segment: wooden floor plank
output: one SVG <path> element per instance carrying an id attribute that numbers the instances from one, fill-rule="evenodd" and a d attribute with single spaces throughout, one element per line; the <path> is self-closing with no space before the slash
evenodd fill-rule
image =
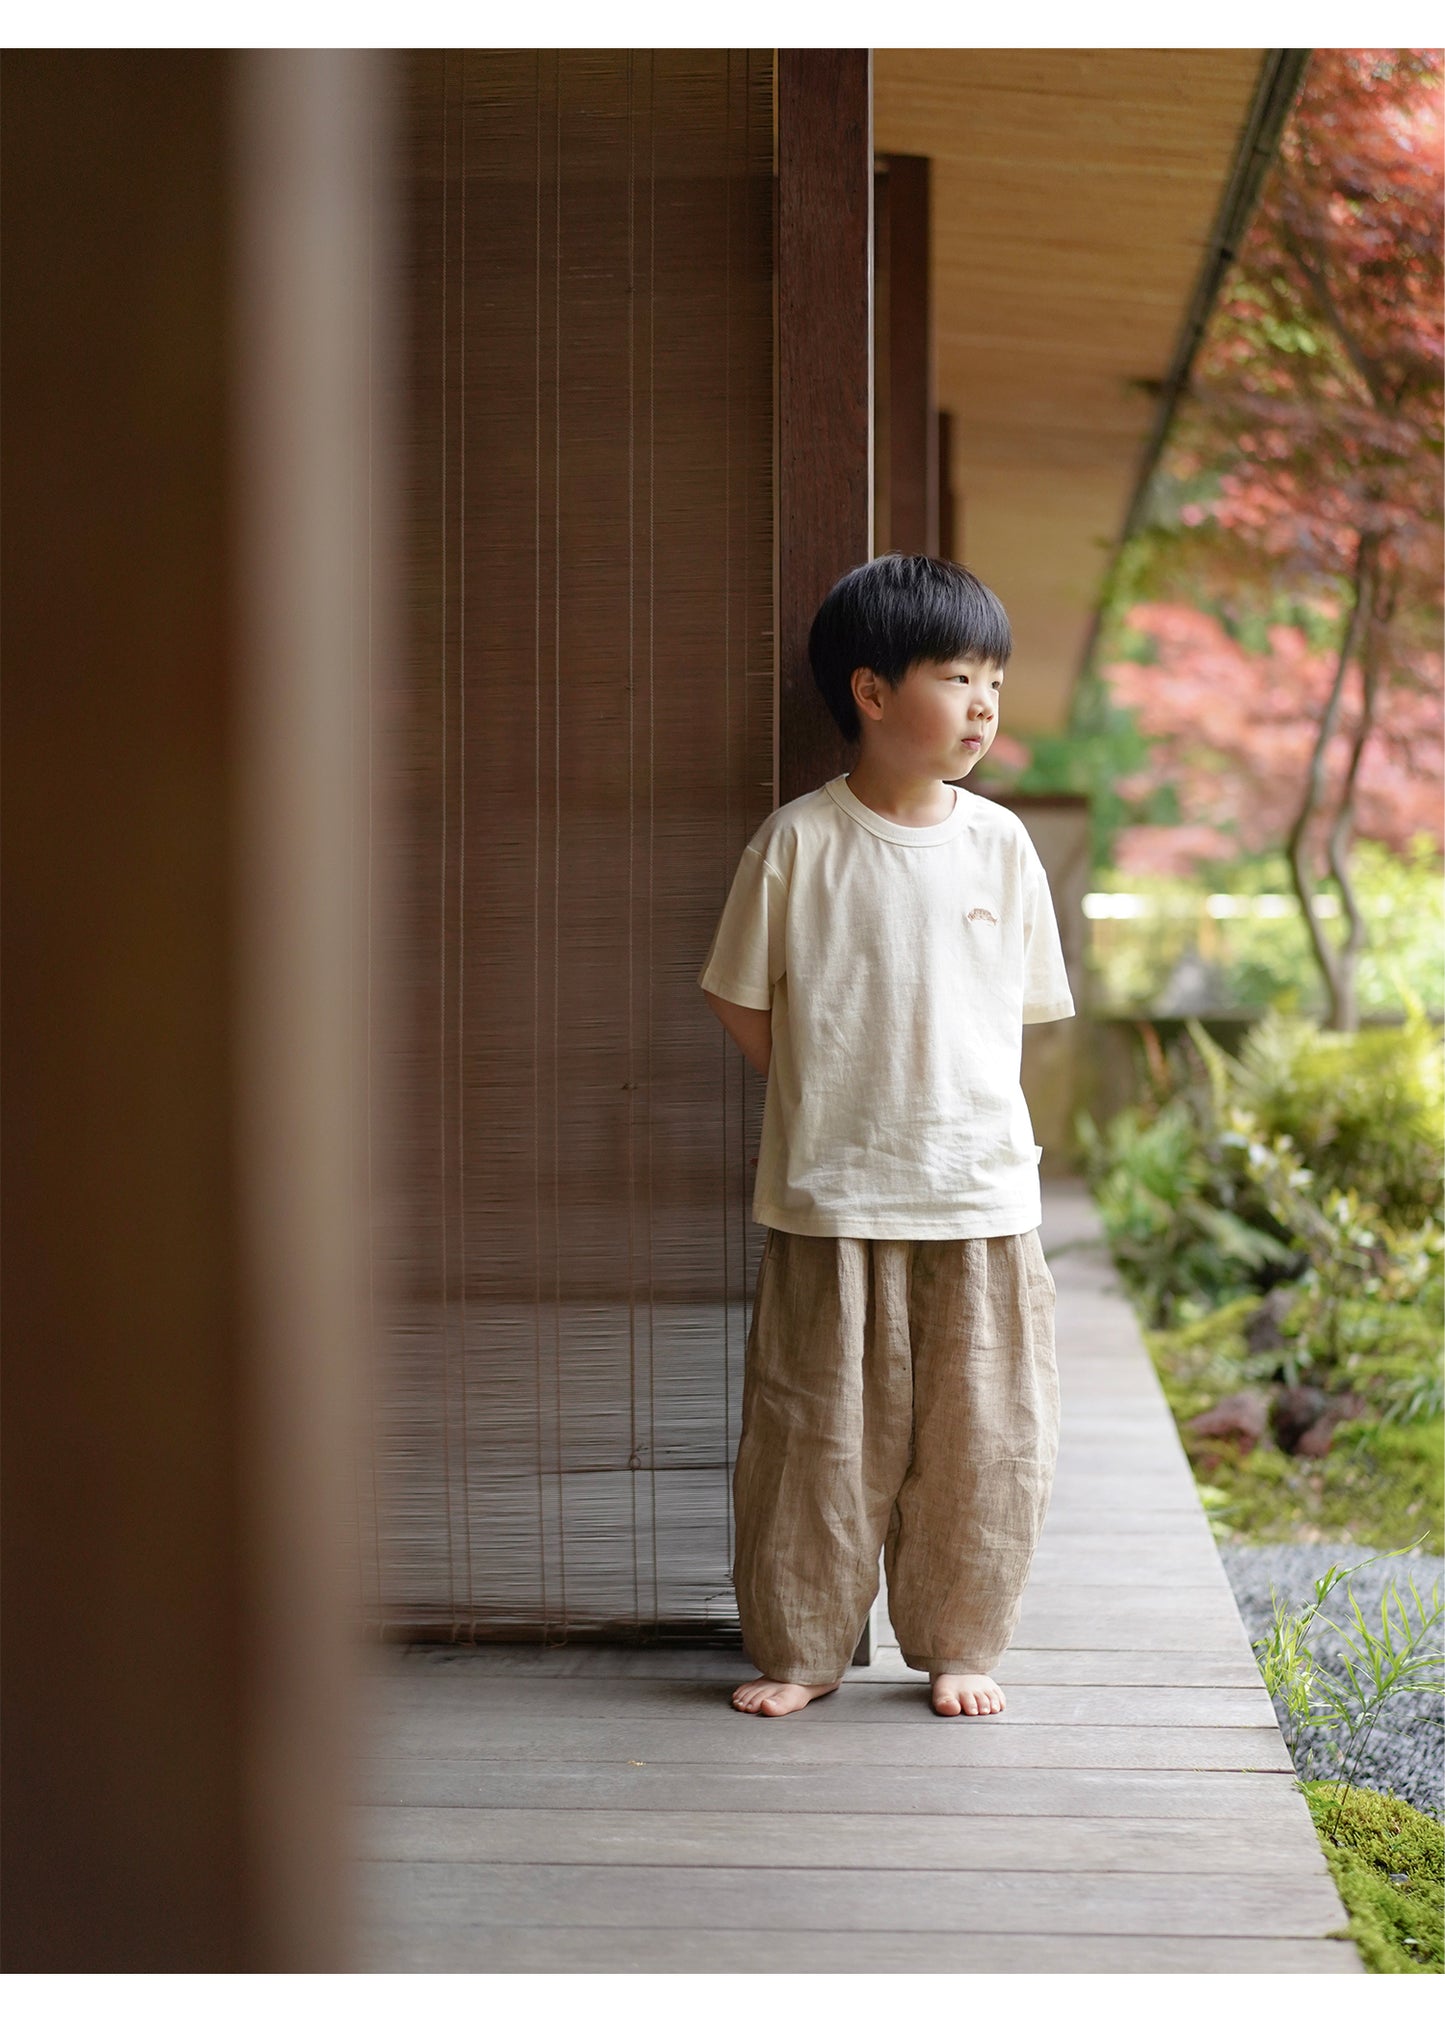
<path id="1" fill-rule="evenodd" d="M 1057 1581 L 1066 1574 L 1073 1582 L 1087 1581 L 1090 1571 L 1106 1565 L 1115 1570 L 1119 1585 L 1146 1584 L 1197 1585 L 1202 1580 L 1215 1587 L 1224 1575 L 1214 1554 L 1205 1552 L 1206 1539 L 1196 1536 L 1168 1540 L 1141 1533 L 1112 1535 L 1105 1538 L 1072 1535 L 1060 1527 L 1054 1534 L 1044 1533 L 1032 1563 L 1032 1580 L 1039 1585 Z"/>
<path id="2" fill-rule="evenodd" d="M 524 1927 L 416 1931 L 402 1924 L 370 1924 L 363 1935 L 364 1965 L 391 1972 L 577 1973 L 1036 1974 L 1360 1974 L 1364 1971 L 1354 1946 L 1329 1940 L 1149 1937 L 1101 1937 L 1033 1932 L 1007 1936 L 868 1932 L 699 1931 L 694 1929 L 571 1930 Z"/>
<path id="3" fill-rule="evenodd" d="M 1235 1637 L 1243 1630 L 1231 1590 L 1209 1581 L 1189 1584 L 1138 1580 L 1118 1589 L 1063 1577 L 1032 1582 L 1025 1592 L 1020 1619 L 1020 1635 L 1025 1622 L 1085 1618 L 1112 1635 L 1131 1627 L 1136 1633 L 1134 1648 L 1146 1648 L 1156 1640 L 1156 1633 L 1196 1632 L 1195 1643 Z"/>
<path id="4" fill-rule="evenodd" d="M 852 1813 L 750 1813 L 745 1822 L 715 1811 L 526 1810 L 454 1807 L 359 1807 L 354 1825 L 371 1859 L 392 1862 L 434 1861 L 601 1865 L 682 1865 L 737 1868 L 742 1840 L 750 1867 L 937 1870 L 970 1875 L 977 1869 L 1080 1873 L 1273 1875 L 1286 1851 L 1301 1874 L 1327 1872 L 1317 1837 L 1306 1819 L 1279 1823 L 1267 1843 L 1253 1821 L 928 1815 L 889 1820 Z"/>
<path id="5" fill-rule="evenodd" d="M 1202 1552 L 1215 1549 L 1213 1539 L 1201 1510 L 1153 1513 L 1145 1526 L 1130 1512 L 1099 1510 L 1088 1521 L 1081 1515 L 1075 1523 L 1046 1522 L 1039 1549 L 1066 1546 L 1077 1552 L 1092 1552 L 1114 1555 L 1137 1550 Z"/>
<path id="6" fill-rule="evenodd" d="M 516 1764 L 542 1761 L 794 1764 L 819 1763 L 929 1767 L 953 1764 L 1270 1770 L 1291 1767 L 1277 1728 L 1049 1726 L 932 1716 L 917 1722 L 823 1722 L 806 1716 L 772 1720 L 736 1713 L 708 1720 L 553 1718 L 539 1721 L 511 1714 L 481 1720 L 466 1710 L 434 1710 L 422 1730 L 411 1720 L 388 1724 L 375 1734 L 370 1746 L 408 1757 L 432 1755 Z"/>
<path id="7" fill-rule="evenodd" d="M 768 1765 L 567 1762 L 550 1760 L 520 1766 L 486 1759 L 383 1756 L 371 1760 L 357 1788 L 363 1801 L 387 1806 L 721 1811 L 733 1815 L 740 1832 L 752 1818 L 783 1813 L 850 1812 L 856 1815 L 992 1816 L 1004 1810 L 1019 1816 L 1249 1821 L 1267 1847 L 1300 1816 L 1301 1804 L 1290 1775 L 1284 1771 L 990 1766 Z"/>
<path id="8" fill-rule="evenodd" d="M 1157 1614 L 1141 1608 L 1107 1608 L 1080 1601 L 1047 1603 L 1026 1596 L 1017 1634 L 1036 1648 L 1115 1651 L 1146 1649 L 1176 1652 L 1197 1649 L 1203 1636 L 1208 1636 L 1220 1651 L 1252 1658 L 1252 1647 L 1237 1614 L 1231 1619 L 1222 1608 L 1201 1608 L 1196 1615 L 1185 1609 L 1160 1610 Z M 1205 1594 L 1202 1601 L 1213 1603 L 1213 1598 Z"/>
<path id="9" fill-rule="evenodd" d="M 1017 1933 L 1038 1928 L 1059 1933 L 1322 1939 L 1342 1923 L 1340 1901 L 1325 1875 L 1228 1877 L 1195 1873 L 1078 1875 L 1036 1871 L 974 1872 L 963 1889 L 954 1875 L 930 1870 L 832 1870 L 518 1864 L 367 1861 L 361 1865 L 361 1888 L 369 1913 L 444 1929 L 478 1925 L 623 1926 L 643 1912 L 656 1928 Z"/>
<path id="10" fill-rule="evenodd" d="M 1182 1650 L 1081 1650 L 1010 1649 L 995 1668 L 997 1680 L 1007 1691 L 1020 1686 L 1171 1687 L 1179 1689 L 1225 1687 L 1255 1694 L 1259 1675 L 1252 1656 Z M 906 1666 L 896 1644 L 880 1643 L 870 1665 L 850 1668 L 842 1682 L 845 1687 L 892 1682 L 925 1687 L 929 1674 L 919 1668 Z M 753 1677 L 756 1669 L 734 1657 L 709 1670 L 705 1676 L 723 1683 Z M 671 1676 L 699 1676 L 680 1671 Z"/>
<path id="11" fill-rule="evenodd" d="M 1101 1519 L 1112 1529 L 1124 1524 L 1136 1526 L 1140 1535 L 1148 1535 L 1156 1518 L 1175 1518 L 1196 1523 L 1202 1512 L 1192 1489 L 1187 1497 L 1168 1477 L 1129 1483 L 1113 1479 L 1101 1471 L 1092 1480 L 1071 1477 L 1057 1481 L 1045 1526 L 1081 1530 L 1097 1528 Z"/>

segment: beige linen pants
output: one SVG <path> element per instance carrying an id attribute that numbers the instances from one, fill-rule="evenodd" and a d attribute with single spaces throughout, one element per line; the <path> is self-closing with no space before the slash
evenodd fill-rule
<path id="1" fill-rule="evenodd" d="M 905 1661 L 919 1670 L 989 1672 L 1009 1644 L 1051 1493 L 1057 1451 L 1059 1400 L 1054 1341 L 1055 1288 L 1038 1233 L 953 1240 L 898 1240 L 805 1236 L 769 1229 L 760 1267 L 745 1362 L 741 1436 L 733 1477 L 736 1529 L 733 1572 L 746 1651 L 765 1676 L 807 1684 L 833 1683 L 848 1666 L 877 1591 L 879 1554 L 883 1551 L 890 1613 Z"/>

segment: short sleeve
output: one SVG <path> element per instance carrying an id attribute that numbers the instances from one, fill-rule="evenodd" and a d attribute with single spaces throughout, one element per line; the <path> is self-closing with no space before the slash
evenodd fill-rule
<path id="1" fill-rule="evenodd" d="M 1024 976 L 1022 1024 L 1039 1023 L 1076 1015 L 1047 875 L 1031 839 L 1026 839 L 1023 858 L 1024 920 Z"/>
<path id="2" fill-rule="evenodd" d="M 781 874 L 771 868 L 757 849 L 745 848 L 698 982 L 703 989 L 724 1000 L 752 1009 L 771 1010 L 773 987 L 785 970 L 783 957 L 787 888 Z"/>

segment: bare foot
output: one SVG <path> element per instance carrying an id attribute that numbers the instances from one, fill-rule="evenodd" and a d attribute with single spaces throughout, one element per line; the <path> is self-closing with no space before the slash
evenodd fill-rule
<path id="1" fill-rule="evenodd" d="M 1006 1704 L 1003 1692 L 989 1674 L 945 1673 L 931 1676 L 931 1698 L 934 1712 L 944 1715 L 978 1715 L 1001 1712 Z"/>
<path id="2" fill-rule="evenodd" d="M 780 1716 L 799 1710 L 812 1700 L 837 1690 L 835 1685 L 808 1685 L 760 1677 L 737 1687 L 732 1696 L 732 1705 L 740 1711 L 770 1716 Z"/>

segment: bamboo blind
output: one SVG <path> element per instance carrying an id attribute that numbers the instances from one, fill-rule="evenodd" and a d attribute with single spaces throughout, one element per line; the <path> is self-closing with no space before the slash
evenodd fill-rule
<path id="1" fill-rule="evenodd" d="M 373 1071 L 394 1115 L 396 1194 L 361 1496 L 362 1581 L 368 1618 L 388 1633 L 516 1639 L 734 1633 L 729 1476 L 738 1430 L 742 1352 L 757 1240 L 748 1212 L 762 1089 L 725 1040 L 694 982 L 741 847 L 773 804 L 771 54 L 689 51 L 416 52 L 407 57 L 403 121 L 406 424 L 404 696 L 384 734 L 401 793 L 396 1044 Z"/>

